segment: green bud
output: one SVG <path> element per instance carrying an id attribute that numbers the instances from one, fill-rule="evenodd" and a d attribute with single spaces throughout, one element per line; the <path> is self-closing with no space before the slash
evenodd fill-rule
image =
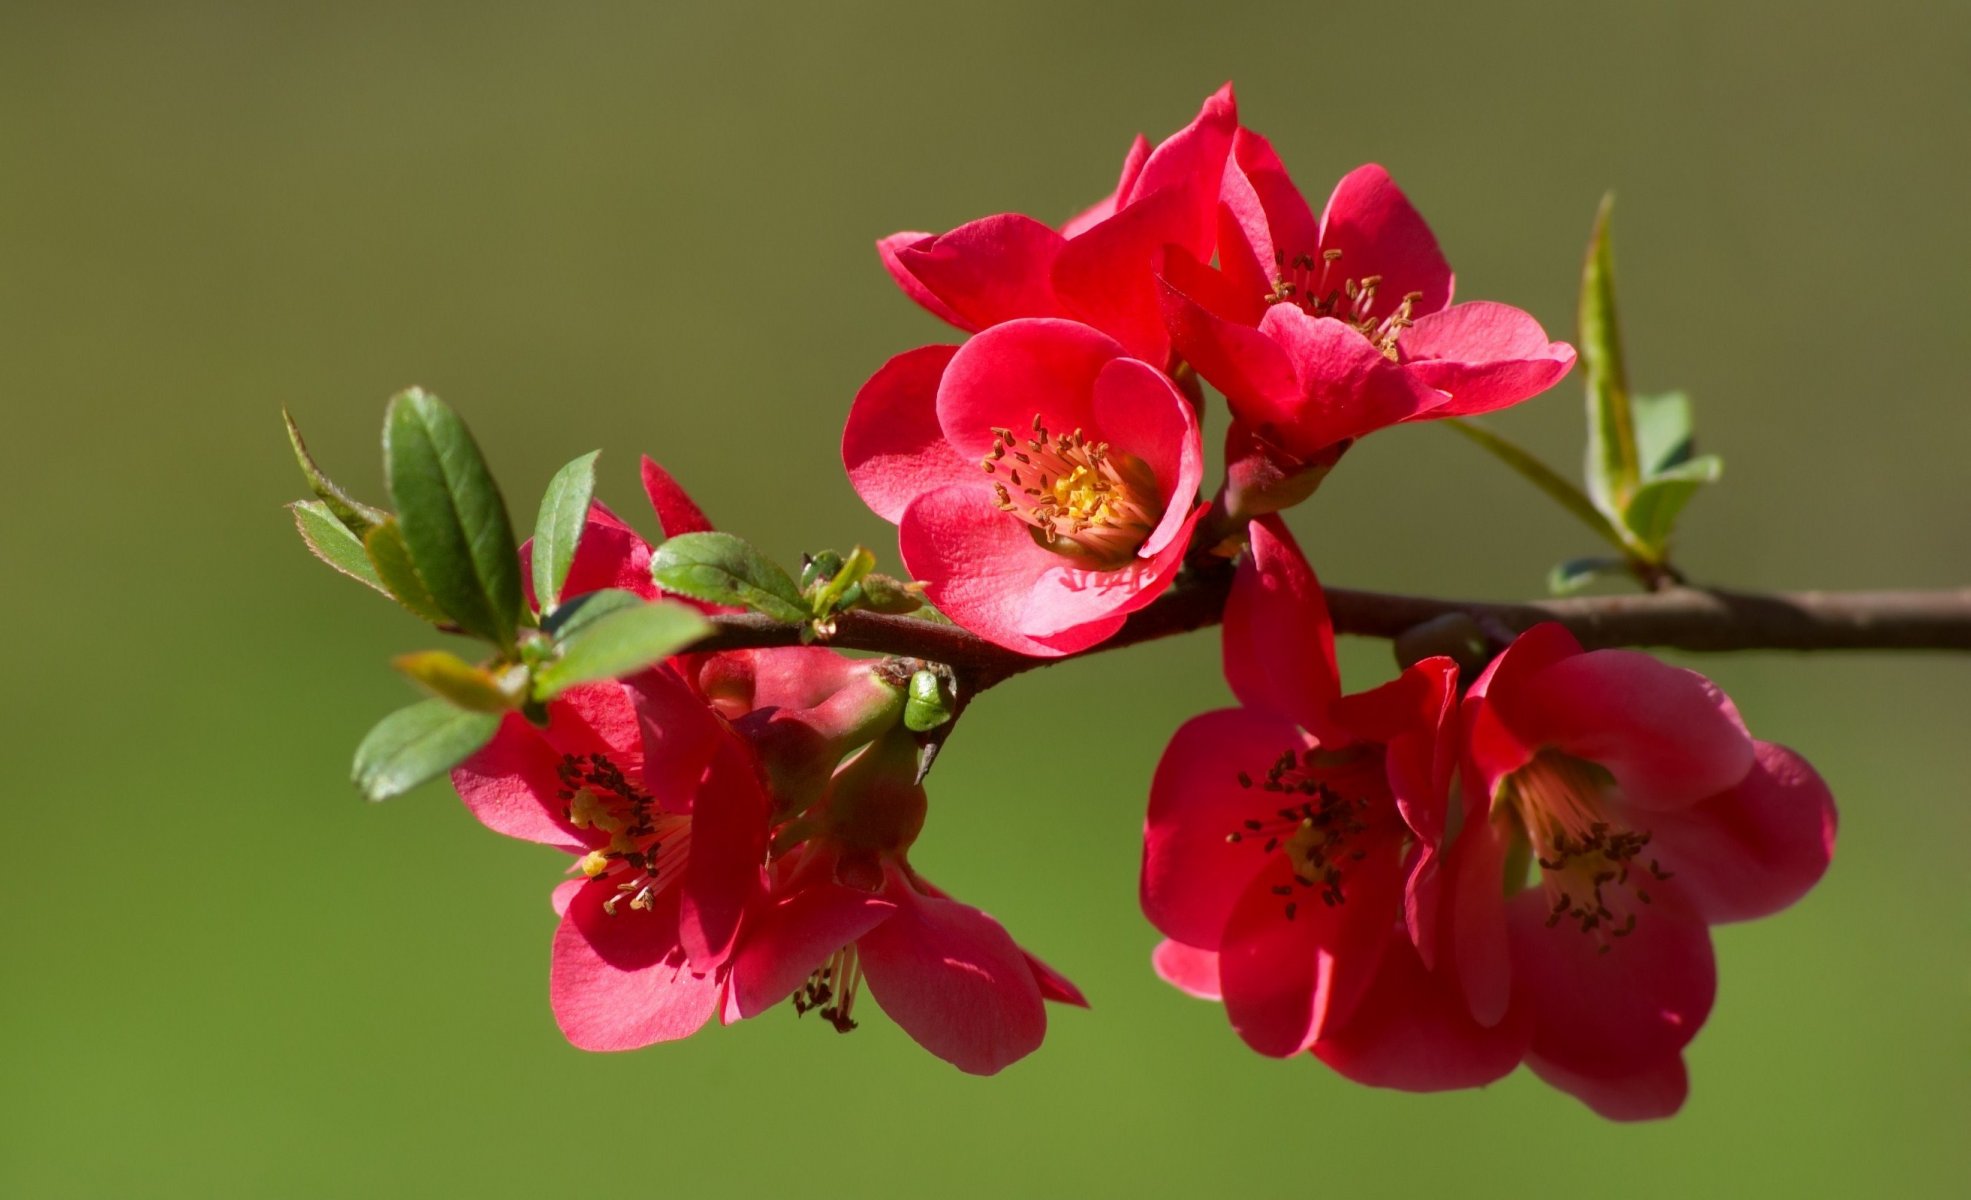
<path id="1" fill-rule="evenodd" d="M 910 679 L 903 717 L 905 728 L 919 734 L 948 723 L 955 715 L 953 699 L 940 676 L 935 672 L 927 669 L 917 671 Z"/>

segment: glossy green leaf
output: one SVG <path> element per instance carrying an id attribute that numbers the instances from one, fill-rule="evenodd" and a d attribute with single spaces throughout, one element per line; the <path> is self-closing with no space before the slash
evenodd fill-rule
<path id="1" fill-rule="evenodd" d="M 572 461 L 558 471 L 545 492 L 536 523 L 532 549 L 532 579 L 540 612 L 549 613 L 557 607 L 583 532 L 594 491 L 597 450 Z"/>
<path id="2" fill-rule="evenodd" d="M 439 607 L 415 569 L 400 528 L 394 517 L 386 517 L 384 521 L 370 530 L 364 539 L 365 554 L 389 593 L 414 615 L 435 624 L 447 624 L 449 619 Z"/>
<path id="3" fill-rule="evenodd" d="M 519 667 L 517 680 L 513 671 L 497 676 L 446 651 L 428 650 L 401 655 L 391 661 L 393 667 L 434 694 L 460 708 L 478 712 L 500 713 L 516 707 L 524 698 L 525 669 Z"/>
<path id="4" fill-rule="evenodd" d="M 1626 377 L 1617 313 L 1609 225 L 1613 193 L 1602 198 L 1583 271 L 1578 312 L 1580 350 L 1587 390 L 1588 444 L 1585 463 L 1588 492 L 1597 508 L 1612 519 L 1620 515 L 1641 479 L 1641 464 Z"/>
<path id="5" fill-rule="evenodd" d="M 1716 481 L 1722 474 L 1722 462 L 1717 456 L 1706 455 L 1690 459 L 1671 469 L 1654 475 L 1636 491 L 1624 515 L 1625 522 L 1637 537 L 1656 552 L 1655 557 L 1660 560 L 1677 520 L 1683 509 L 1702 486 Z"/>
<path id="6" fill-rule="evenodd" d="M 1495 432 L 1464 419 L 1451 418 L 1442 423 L 1478 444 L 1550 496 L 1605 540 L 1626 552 L 1634 548 L 1624 532 L 1599 509 L 1579 487 L 1553 470 L 1528 451 Z"/>
<path id="7" fill-rule="evenodd" d="M 297 461 L 311 489 L 334 518 L 359 539 L 389 515 L 382 511 L 356 500 L 322 472 L 309 452 L 296 423 L 284 408 L 282 413 L 289 441 Z"/>
<path id="8" fill-rule="evenodd" d="M 1695 454 L 1692 407 L 1688 396 L 1680 391 L 1651 396 L 1634 395 L 1630 400 L 1643 481 L 1688 462 Z"/>
<path id="9" fill-rule="evenodd" d="M 744 540 L 727 533 L 707 532 L 678 535 L 661 544 L 653 554 L 652 575 L 660 589 L 710 603 L 747 608 L 792 625 L 806 622 L 811 612 L 792 579 L 781 569 Z"/>
<path id="10" fill-rule="evenodd" d="M 556 639 L 572 638 L 585 625 L 619 609 L 645 605 L 646 601 L 634 593 L 623 589 L 603 589 L 571 597 L 542 622 L 542 629 Z"/>
<path id="11" fill-rule="evenodd" d="M 1578 591 L 1601 576 L 1626 573 L 1630 565 L 1627 559 L 1602 556 L 1571 559 L 1558 564 L 1548 574 L 1548 588 L 1552 595 L 1567 595 Z"/>
<path id="12" fill-rule="evenodd" d="M 623 677 L 677 653 L 710 632 L 712 625 L 702 614 L 682 604 L 662 601 L 617 609 L 582 625 L 577 631 L 560 639 L 560 657 L 542 666 L 535 674 L 535 698 L 545 701 L 578 684 Z"/>
<path id="13" fill-rule="evenodd" d="M 324 501 L 295 501 L 288 506 L 303 541 L 317 558 L 332 568 L 386 595 L 390 594 L 367 557 L 362 541 L 337 518 Z"/>
<path id="14" fill-rule="evenodd" d="M 389 486 L 403 536 L 418 574 L 441 609 L 462 631 L 512 649 L 524 605 L 517 551 L 507 510 L 475 441 L 457 414 L 436 397 L 414 388 L 392 398 L 386 417 L 384 440 Z"/>
<path id="15" fill-rule="evenodd" d="M 393 798 L 450 770 L 486 744 L 497 731 L 502 717 L 489 713 L 467 712 L 437 698 L 410 706 L 388 716 L 371 730 L 356 750 L 351 779 L 367 799 L 378 801 Z"/>

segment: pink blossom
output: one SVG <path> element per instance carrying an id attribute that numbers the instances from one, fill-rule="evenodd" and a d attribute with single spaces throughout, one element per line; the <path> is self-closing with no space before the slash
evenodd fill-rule
<path id="1" fill-rule="evenodd" d="M 1788 906 L 1813 886 L 1830 863 L 1836 814 L 1829 790 L 1805 761 L 1785 747 L 1751 739 L 1731 702 L 1705 677 L 1626 649 L 1585 652 L 1562 626 L 1546 623 L 1520 636 L 1472 687 L 1464 705 L 1466 815 L 1448 870 L 1455 896 L 1448 945 L 1469 1013 L 1484 1026 L 1524 1019 L 1531 1027 L 1527 1062 L 1538 1075 L 1612 1119 L 1668 1116 L 1680 1106 L 1688 1088 L 1681 1053 L 1709 1014 L 1716 986 L 1709 924 L 1760 917 Z"/>
<path id="2" fill-rule="evenodd" d="M 752 1017 L 791 1000 L 799 1013 L 815 1010 L 840 1032 L 856 1028 L 855 1006 L 862 987 L 922 1047 L 970 1074 L 993 1074 L 1039 1047 L 1046 1030 L 1044 999 L 1086 1006 L 1075 987 L 1020 948 L 991 916 L 951 899 L 915 872 L 905 854 L 923 825 L 926 795 L 915 781 L 916 744 L 900 732 L 873 743 L 838 771 L 822 804 L 778 830 L 770 891 L 749 915 L 732 965 L 725 1020 Z"/>
<path id="3" fill-rule="evenodd" d="M 1225 674 L 1242 706 L 1196 717 L 1175 734 L 1155 773 L 1146 828 L 1141 894 L 1145 914 L 1168 938 L 1153 958 L 1162 977 L 1191 994 L 1223 1000 L 1234 1030 L 1253 1048 L 1278 1057 L 1313 1051 L 1346 1075 L 1376 1084 L 1420 1090 L 1481 1084 L 1513 1069 L 1519 1046 L 1472 1021 L 1427 966 L 1441 901 L 1436 866 L 1455 751 L 1456 667 L 1446 658 L 1424 660 L 1385 686 L 1347 698 L 1341 694 L 1325 603 L 1313 574 L 1276 517 L 1251 526 L 1251 552 L 1239 567 L 1225 615 Z"/>
<path id="4" fill-rule="evenodd" d="M 1237 123 L 1236 104 L 1229 83 L 1207 99 L 1195 120 L 1153 149 L 1140 134 L 1129 150 L 1115 191 L 1056 230 L 1023 214 L 1001 214 L 976 220 L 942 235 L 912 232 L 894 234 L 877 242 L 885 266 L 906 294 L 940 318 L 969 333 L 1022 317 L 1072 317 L 1102 330 L 1127 346 L 1130 353 L 1160 367 L 1167 365 L 1170 343 L 1161 318 L 1155 279 L 1166 245 L 1181 246 L 1202 261 L 1211 257 L 1215 235 L 1214 216 L 1220 181 Z"/>
<path id="5" fill-rule="evenodd" d="M 1172 249 L 1165 264 L 1163 306 L 1177 352 L 1226 395 L 1237 420 L 1227 442 L 1233 461 L 1254 453 L 1272 457 L 1286 474 L 1316 466 L 1354 439 L 1393 423 L 1491 411 L 1525 400 L 1556 383 L 1574 363 L 1572 347 L 1549 341 L 1533 317 L 1507 305 L 1484 301 L 1452 305 L 1453 275 L 1427 225 L 1380 165 L 1364 165 L 1341 179 L 1318 221 L 1265 139 L 1241 128 L 1223 178 L 1216 271 L 1185 247 Z"/>
<path id="6" fill-rule="evenodd" d="M 1062 319 L 1021 319 L 993 326 L 958 348 L 924 347 L 893 358 L 859 391 L 845 429 L 842 454 L 855 489 L 877 514 L 899 525 L 902 560 L 913 577 L 927 582 L 929 599 L 955 622 L 1003 646 L 1038 657 L 1070 653 L 1100 642 L 1167 587 L 1179 569 L 1197 516 L 1202 457 L 1196 412 L 1168 378 L 1095 328 Z"/>

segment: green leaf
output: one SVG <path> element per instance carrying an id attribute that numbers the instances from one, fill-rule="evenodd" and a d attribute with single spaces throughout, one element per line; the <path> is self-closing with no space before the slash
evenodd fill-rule
<path id="1" fill-rule="evenodd" d="M 361 538 L 374 526 L 382 522 L 389 514 L 356 500 L 321 471 L 308 451 L 297 425 L 286 409 L 282 413 L 289 440 L 297 461 L 311 489 L 337 521 L 344 525 L 355 537 Z"/>
<path id="2" fill-rule="evenodd" d="M 372 729 L 357 748 L 351 778 L 366 798 L 375 801 L 390 799 L 452 769 L 490 741 L 502 721 L 496 714 L 463 711 L 442 700 L 427 700 L 391 714 Z"/>
<path id="3" fill-rule="evenodd" d="M 394 517 L 386 517 L 382 523 L 371 529 L 364 539 L 365 553 L 389 594 L 414 615 L 435 624 L 448 624 L 448 617 L 438 606 L 415 569 L 398 523 Z"/>
<path id="4" fill-rule="evenodd" d="M 513 648 L 523 606 L 517 549 L 506 508 L 478 447 L 463 422 L 444 402 L 416 388 L 392 398 L 386 416 L 384 443 L 390 490 L 411 560 L 439 607 L 460 629 L 507 649 Z"/>
<path id="5" fill-rule="evenodd" d="M 533 589 L 541 612 L 551 612 L 559 605 L 561 589 L 566 581 L 583 532 L 594 491 L 597 450 L 569 462 L 552 478 L 544 495 L 536 523 L 532 552 Z"/>
<path id="6" fill-rule="evenodd" d="M 705 532 L 680 535 L 667 540 L 653 553 L 652 579 L 666 591 L 711 603 L 748 608 L 788 624 L 802 624 L 811 614 L 793 579 L 744 540 L 727 533 Z"/>
<path id="7" fill-rule="evenodd" d="M 585 625 L 619 609 L 644 605 L 646 601 L 634 593 L 623 589 L 601 589 L 571 597 L 543 621 L 543 630 L 558 640 L 571 638 Z"/>
<path id="8" fill-rule="evenodd" d="M 1626 572 L 1630 568 L 1628 559 L 1602 556 L 1571 559 L 1558 564 L 1549 572 L 1548 585 L 1550 593 L 1557 596 L 1567 595 L 1578 591 L 1601 576 Z"/>
<path id="9" fill-rule="evenodd" d="M 1636 536 L 1655 551 L 1654 559 L 1661 560 L 1677 519 L 1683 509 L 1702 486 L 1716 481 L 1722 474 L 1722 462 L 1717 456 L 1706 455 L 1690 459 L 1671 469 L 1654 475 L 1637 490 L 1624 513 L 1624 521 Z"/>
<path id="10" fill-rule="evenodd" d="M 1601 201 L 1583 271 L 1578 316 L 1581 358 L 1586 381 L 1589 436 L 1586 463 L 1588 491 L 1598 509 L 1612 518 L 1620 515 L 1641 479 L 1641 461 L 1630 403 L 1617 315 L 1609 227 L 1613 198 L 1612 192 Z"/>
<path id="11" fill-rule="evenodd" d="M 1651 396 L 1633 395 L 1631 403 L 1643 481 L 1690 461 L 1695 452 L 1692 407 L 1688 396 L 1680 391 Z"/>
<path id="12" fill-rule="evenodd" d="M 671 602 L 659 602 L 617 609 L 586 623 L 560 642 L 561 656 L 535 672 L 535 699 L 546 701 L 579 684 L 625 676 L 672 655 L 705 636 L 713 627 L 703 615 L 684 605 Z"/>
<path id="13" fill-rule="evenodd" d="M 443 650 L 427 650 L 398 656 L 390 662 L 393 667 L 434 694 L 460 708 L 476 712 L 501 713 L 518 706 L 524 698 L 525 668 L 514 668 L 501 677 Z"/>
<path id="14" fill-rule="evenodd" d="M 1550 496 L 1600 536 L 1618 548 L 1627 552 L 1634 549 L 1624 531 L 1599 509 L 1579 487 L 1553 470 L 1528 451 L 1493 431 L 1460 418 L 1451 418 L 1441 422 L 1478 444 Z"/>
<path id="15" fill-rule="evenodd" d="M 362 541 L 337 518 L 324 501 L 296 501 L 288 505 L 303 541 L 315 556 L 330 567 L 388 596 L 389 592 L 367 558 Z"/>

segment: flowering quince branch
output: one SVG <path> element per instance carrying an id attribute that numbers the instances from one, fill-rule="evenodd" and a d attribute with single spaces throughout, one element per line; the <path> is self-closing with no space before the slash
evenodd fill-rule
<path id="1" fill-rule="evenodd" d="M 1722 469 L 1696 450 L 1688 398 L 1631 394 L 1616 321 L 1606 202 L 1583 271 L 1579 321 L 1590 430 L 1583 486 L 1471 419 L 1547 391 L 1578 359 L 1525 312 L 1491 300 L 1453 302 L 1454 277 L 1427 224 L 1380 166 L 1349 171 L 1316 214 L 1266 140 L 1242 125 L 1229 84 L 1169 139 L 1130 145 L 1114 192 L 1057 229 L 1017 213 L 879 241 L 879 257 L 905 294 L 969 337 L 896 355 L 850 405 L 841 448 L 849 483 L 897 532 L 906 577 L 884 575 L 868 547 L 809 554 L 794 575 L 711 521 L 664 467 L 645 458 L 641 478 L 664 539 L 651 545 L 596 498 L 596 452 L 557 472 L 524 544 L 473 438 L 449 406 L 416 389 L 390 401 L 383 433 L 389 510 L 359 501 L 319 469 L 290 419 L 291 446 L 315 497 L 289 506 L 315 556 L 440 630 L 481 643 L 478 659 L 427 649 L 392 664 L 432 697 L 383 719 L 356 750 L 353 781 L 376 801 L 446 774 L 472 814 L 494 832 L 556 848 L 571 864 L 553 896 L 549 1007 L 572 1045 L 629 1050 L 786 1008 L 846 1033 L 875 1005 L 925 1049 L 964 1071 L 991 1075 L 1041 1045 L 1051 1004 L 1087 1007 L 1081 992 L 984 913 L 940 891 L 911 857 L 930 810 L 926 774 L 967 703 L 1032 668 L 1216 625 L 1235 706 L 1195 716 L 1169 740 L 1150 785 L 1139 902 L 1163 938 L 1150 962 L 1172 987 L 1220 1003 L 1237 1038 L 1269 1057 L 1310 1056 L 1360 1083 L 1421 1092 L 1482 1086 L 1522 1066 L 1610 1119 L 1673 1114 L 1689 1087 L 1683 1057 L 1716 991 L 1710 926 L 1782 910 L 1818 882 L 1834 851 L 1832 794 L 1800 754 L 1752 736 L 1733 703 L 1705 677 L 1625 647 L 1971 650 L 1971 591 L 1763 594 L 1686 587 L 1669 551 L 1682 510 Z M 1310 499 L 1355 442 L 1391 425 L 1443 420 L 1573 513 L 1614 552 L 1563 561 L 1548 582 L 1561 595 L 1601 575 L 1629 576 L 1648 593 L 1497 604 L 1322 588 L 1278 513 Z M 1382 685 L 1347 693 L 1335 665 L 1336 632 L 1392 638 L 1402 669 Z M 1220 484 L 1209 493 L 1201 423 L 1211 385 L 1230 411 Z"/>

